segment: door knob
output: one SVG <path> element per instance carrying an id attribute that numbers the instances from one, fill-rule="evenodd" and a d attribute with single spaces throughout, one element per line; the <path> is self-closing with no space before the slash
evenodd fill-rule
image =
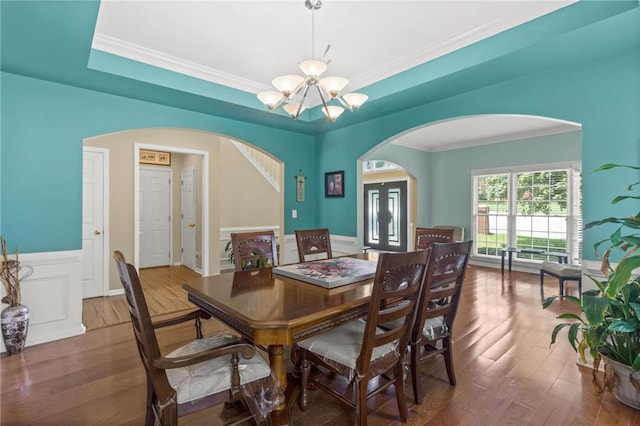
<path id="1" fill-rule="evenodd" d="M 187 225 L 190 229 L 191 228 L 195 227 L 195 223 L 191 223 Z"/>
<path id="2" fill-rule="evenodd" d="M 96 235 L 100 235 L 101 233 L 101 231 L 99 230 L 95 230 L 94 233 Z"/>

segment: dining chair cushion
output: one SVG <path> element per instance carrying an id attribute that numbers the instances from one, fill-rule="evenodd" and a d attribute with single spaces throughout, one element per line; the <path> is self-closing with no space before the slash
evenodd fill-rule
<path id="1" fill-rule="evenodd" d="M 448 335 L 449 331 L 442 315 L 438 317 L 432 318 L 426 318 L 423 328 L 423 335 L 430 340 L 434 340 L 439 339 Z"/>
<path id="2" fill-rule="evenodd" d="M 448 326 L 444 322 L 444 316 L 438 316 L 440 317 L 426 319 L 423 328 L 423 335 L 429 339 L 433 340 L 441 338 L 449 334 Z M 395 321 L 381 324 L 381 327 L 385 329 L 392 329 L 398 327 L 400 322 L 399 319 Z"/>
<path id="3" fill-rule="evenodd" d="M 180 368 L 166 370 L 167 377 L 170 384 L 176 391 L 179 404 L 191 401 L 195 403 L 200 399 L 212 394 L 229 389 L 231 385 L 231 355 L 227 355 L 204 362 Z M 238 341 L 233 335 L 220 334 L 193 341 L 167 354 L 167 358 L 183 356 L 206 350 L 211 348 Z M 239 369 L 241 385 L 269 376 L 271 371 L 269 366 L 257 352 L 251 359 L 246 359 L 239 355 Z"/>
<path id="4" fill-rule="evenodd" d="M 334 362 L 345 366 L 355 371 L 356 360 L 360 354 L 362 342 L 366 325 L 366 320 L 359 319 L 322 333 L 298 342 L 299 346 L 319 356 L 325 360 L 330 360 Z M 394 341 L 373 349 L 371 363 L 380 358 L 386 355 L 397 351 L 398 342 Z M 380 334 L 386 331 L 377 327 L 376 334 Z"/>

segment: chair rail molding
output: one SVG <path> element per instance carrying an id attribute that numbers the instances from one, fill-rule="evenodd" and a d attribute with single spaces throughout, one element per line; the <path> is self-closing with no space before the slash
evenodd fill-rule
<path id="1" fill-rule="evenodd" d="M 82 251 L 78 250 L 68 251 L 20 254 L 20 259 L 23 264 L 33 267 L 33 275 L 21 282 L 22 303 L 29 307 L 30 317 L 26 346 L 30 346 L 83 334 L 86 330 L 82 322 Z M 6 352 L 3 342 L 0 342 L 0 352 Z"/>

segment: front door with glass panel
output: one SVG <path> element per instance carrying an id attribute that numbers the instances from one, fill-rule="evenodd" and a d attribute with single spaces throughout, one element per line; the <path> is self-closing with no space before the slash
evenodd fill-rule
<path id="1" fill-rule="evenodd" d="M 377 250 L 403 252 L 407 250 L 407 185 L 405 181 L 364 184 L 365 195 L 364 199 L 365 209 L 365 240 L 363 244 Z"/>

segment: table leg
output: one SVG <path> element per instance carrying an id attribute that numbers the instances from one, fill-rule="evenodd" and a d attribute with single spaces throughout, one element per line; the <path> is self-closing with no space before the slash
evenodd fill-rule
<path id="1" fill-rule="evenodd" d="M 501 272 L 504 276 L 505 260 L 505 252 L 503 251 L 501 251 Z"/>
<path id="2" fill-rule="evenodd" d="M 512 258 L 513 252 L 509 252 L 508 255 L 508 262 L 509 272 L 513 271 L 512 270 Z"/>
<path id="3" fill-rule="evenodd" d="M 284 345 L 269 345 L 269 357 L 271 369 L 283 392 L 285 392 L 287 388 L 287 377 L 284 359 Z M 271 416 L 272 424 L 277 425 L 284 425 L 288 424 L 287 407 L 287 401 L 285 401 L 273 411 Z"/>

